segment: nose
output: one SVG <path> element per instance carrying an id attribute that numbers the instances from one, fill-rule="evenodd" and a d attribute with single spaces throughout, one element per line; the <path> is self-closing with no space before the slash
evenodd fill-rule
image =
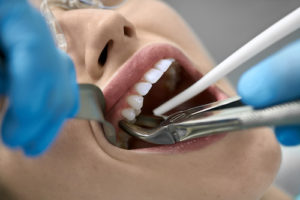
<path id="1" fill-rule="evenodd" d="M 89 40 L 87 44 L 86 56 L 86 66 L 88 72 L 92 78 L 97 79 L 101 76 L 103 70 L 106 66 L 118 63 L 119 64 L 128 57 L 130 51 L 131 52 L 136 40 L 136 32 L 135 28 L 125 17 L 118 13 L 114 11 L 107 11 L 106 15 L 101 17 L 97 23 L 92 23 L 88 26 L 92 31 Z"/>

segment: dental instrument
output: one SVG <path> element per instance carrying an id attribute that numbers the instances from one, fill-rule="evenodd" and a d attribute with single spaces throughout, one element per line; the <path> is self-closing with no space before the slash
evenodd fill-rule
<path id="1" fill-rule="evenodd" d="M 91 84 L 79 84 L 80 106 L 79 111 L 75 117 L 76 118 L 78 119 L 93 120 L 97 121 L 102 124 L 104 130 L 104 134 L 106 138 L 111 144 L 115 145 L 116 143 L 116 135 L 114 127 L 107 121 L 105 120 L 103 112 L 105 109 L 105 100 L 103 94 L 100 89 L 96 86 Z"/>
<path id="2" fill-rule="evenodd" d="M 177 112 L 171 115 L 165 119 L 157 117 L 153 118 L 150 116 L 137 122 L 136 124 L 123 120 L 119 124 L 119 126 L 130 135 L 140 139 L 149 143 L 158 144 L 173 144 L 191 139 L 232 131 L 264 126 L 273 126 L 294 124 L 298 124 L 300 121 L 300 101 L 295 101 L 282 104 L 262 109 L 256 110 L 250 106 L 244 105 L 239 97 L 232 97 L 227 99 Z"/>
<path id="3" fill-rule="evenodd" d="M 169 111 L 179 105 L 190 99 L 200 93 L 219 80 L 235 69 L 251 59 L 252 62 L 255 61 L 254 63 L 258 61 L 262 60 L 262 54 L 273 52 L 294 40 L 299 38 L 300 32 L 296 30 L 300 29 L 300 8 L 298 8 L 292 12 L 264 31 L 239 49 L 209 72 L 203 77 L 191 86 L 182 92 L 153 110 L 154 115 L 159 116 Z"/>

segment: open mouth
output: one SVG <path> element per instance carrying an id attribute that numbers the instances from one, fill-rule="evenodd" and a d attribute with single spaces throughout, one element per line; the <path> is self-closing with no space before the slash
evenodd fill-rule
<path id="1" fill-rule="evenodd" d="M 113 124 L 117 131 L 118 146 L 127 149 L 140 149 L 157 147 L 158 145 L 148 143 L 136 138 L 131 137 L 118 127 L 118 122 L 124 119 L 134 122 L 135 118 L 140 115 L 153 116 L 152 110 L 166 101 L 183 91 L 199 79 L 201 75 L 192 65 L 188 59 L 177 49 L 168 45 L 155 45 L 142 50 L 127 63 L 122 67 L 125 71 L 121 71 L 113 79 L 104 90 L 104 94 L 108 101 L 113 99 L 114 103 L 108 102 L 109 110 L 106 118 Z M 190 100 L 167 113 L 167 115 L 177 111 L 182 110 L 216 101 L 221 99 L 226 96 L 215 87 L 211 87 Z M 111 86 L 115 84 L 122 85 L 119 90 Z M 118 93 L 110 93 L 112 90 L 120 92 Z"/>

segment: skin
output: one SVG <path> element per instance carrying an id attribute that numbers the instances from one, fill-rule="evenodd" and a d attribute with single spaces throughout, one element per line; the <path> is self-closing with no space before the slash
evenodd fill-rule
<path id="1" fill-rule="evenodd" d="M 0 150 L 0 178 L 1 192 L 13 199 L 31 200 L 46 199 L 101 199 L 105 200 L 116 199 L 130 200 L 135 199 L 178 200 L 182 199 L 237 200 L 256 200 L 261 198 L 270 186 L 279 167 L 281 158 L 280 149 L 272 131 L 267 128 L 263 128 L 231 133 L 222 139 L 204 148 L 184 153 L 151 153 L 121 149 L 109 144 L 104 137 L 101 129 L 96 122 L 72 119 L 67 121 L 53 146 L 46 154 L 38 158 L 32 159 L 25 158 L 19 151 L 12 151 L 1 145 Z M 68 44 L 68 53 L 75 63 L 78 82 L 92 83 L 103 89 L 122 64 L 141 48 L 157 42 L 171 44 L 181 49 L 192 61 L 202 74 L 206 73 L 212 68 L 213 64 L 203 47 L 189 28 L 176 12 L 162 2 L 154 0 L 131 0 L 116 10 L 81 10 L 63 11 L 58 9 L 54 12 L 65 33 Z M 110 56 L 105 67 L 99 67 L 97 60 L 107 40 L 114 40 L 114 46 L 110 50 Z M 217 86 L 231 96 L 235 93 L 225 80 L 218 82 Z M 123 26 L 129 27 L 131 33 L 129 37 L 124 35 L 122 31 Z"/>

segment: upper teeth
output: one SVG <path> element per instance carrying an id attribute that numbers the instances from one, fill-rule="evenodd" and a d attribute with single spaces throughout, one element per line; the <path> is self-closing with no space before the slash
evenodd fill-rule
<path id="1" fill-rule="evenodd" d="M 130 95 L 129 97 L 128 95 L 127 101 L 129 105 L 133 108 L 137 110 L 141 109 L 143 105 L 143 97 L 138 95 Z"/>
<path id="2" fill-rule="evenodd" d="M 161 71 L 166 72 L 171 65 L 174 61 L 174 59 L 162 59 L 164 60 L 160 60 L 157 64 L 156 62 L 155 68 L 159 69 Z"/>
<path id="3" fill-rule="evenodd" d="M 137 92 L 139 94 L 143 96 L 147 94 L 151 88 L 152 86 L 152 84 L 147 82 L 140 82 L 135 84 L 135 89 Z"/>
<path id="4" fill-rule="evenodd" d="M 136 115 L 134 109 L 130 108 L 126 108 L 128 109 L 123 109 L 122 112 L 123 118 L 124 116 L 127 120 L 131 121 L 135 119 Z"/>
<path id="5" fill-rule="evenodd" d="M 143 105 L 143 97 L 141 96 L 145 96 L 150 90 L 152 86 L 152 84 L 156 83 L 168 69 L 172 64 L 175 60 L 171 58 L 169 59 L 163 59 L 156 63 L 153 68 L 146 72 L 143 77 L 144 81 L 141 80 L 140 82 L 136 83 L 134 87 L 138 95 L 131 95 L 127 97 L 127 102 L 130 107 L 122 110 L 122 113 L 121 111 L 123 117 L 130 121 L 134 120 L 137 115 L 139 114 L 141 109 Z"/>
<path id="6" fill-rule="evenodd" d="M 147 72 L 146 72 L 144 76 L 145 80 L 153 84 L 154 83 L 155 83 L 160 79 L 164 72 L 157 69 L 151 69 Z"/>

